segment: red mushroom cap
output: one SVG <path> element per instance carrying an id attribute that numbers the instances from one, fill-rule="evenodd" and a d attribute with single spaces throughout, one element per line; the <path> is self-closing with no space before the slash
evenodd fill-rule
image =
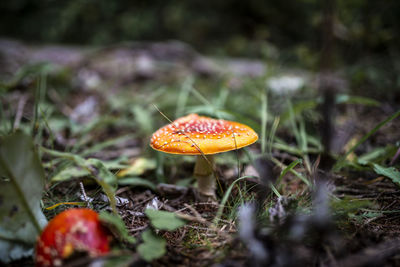
<path id="1" fill-rule="evenodd" d="M 77 208 L 64 211 L 59 214 L 50 221 L 43 231 L 36 245 L 36 266 L 61 266 L 64 260 L 73 254 L 73 252 L 87 252 L 89 256 L 94 257 L 106 254 L 110 250 L 109 245 L 110 237 L 106 228 L 101 225 L 98 215 L 95 211 L 83 208 Z"/>
<path id="2" fill-rule="evenodd" d="M 170 124 L 161 128 L 153 134 L 150 145 L 153 149 L 168 153 L 177 154 L 198 155 L 202 152 L 205 154 L 214 154 L 244 147 L 257 141 L 258 137 L 256 133 L 249 127 L 240 123 L 201 116 L 195 114 L 191 114 L 176 120 Z"/>

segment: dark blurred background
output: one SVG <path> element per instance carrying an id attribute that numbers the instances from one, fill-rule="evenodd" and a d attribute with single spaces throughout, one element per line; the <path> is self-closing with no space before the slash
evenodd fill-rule
<path id="1" fill-rule="evenodd" d="M 197 50 L 208 55 L 246 57 L 261 59 L 278 59 L 282 64 L 299 66 L 313 70 L 318 70 L 322 43 L 323 7 L 327 1 L 309 0 L 290 0 L 286 1 L 274 0 L 261 1 L 257 0 L 191 1 L 172 0 L 168 1 L 157 0 L 149 1 L 72 0 L 68 1 L 42 0 L 15 0 L 0 2 L 0 36 L 22 40 L 32 44 L 51 43 L 100 46 L 130 41 L 158 41 L 175 39 L 188 43 Z M 375 1 L 361 0 L 334 0 L 334 54 L 332 65 L 337 68 L 345 67 L 351 82 L 363 90 L 367 88 L 376 93 L 383 89 L 397 90 L 400 86 L 400 79 L 397 74 L 400 69 L 399 56 L 400 38 L 400 0 Z"/>
<path id="2" fill-rule="evenodd" d="M 81 0 L 60 1 L 50 0 L 15 0 L 0 2 L 0 35 L 36 42 L 47 42 L 101 45 L 124 41 L 178 39 L 188 43 L 203 51 L 218 52 L 220 47 L 225 48 L 227 53 L 250 56 L 257 56 L 254 50 L 249 47 L 249 42 L 270 42 L 281 48 L 294 48 L 304 46 L 304 49 L 317 49 L 319 44 L 322 5 L 325 1 L 311 0 L 291 0 L 287 1 L 273 0 L 261 1 L 257 0 L 243 1 L 236 0 L 214 1 L 205 1 L 195 0 L 191 1 L 171 0 L 137 1 Z M 340 41 L 340 47 L 347 50 L 369 53 L 388 53 L 399 46 L 400 19 L 400 1 L 394 0 L 377 1 L 357 0 L 337 0 L 336 4 L 335 25 L 335 35 Z M 358 54 L 351 53 L 355 58 Z"/>

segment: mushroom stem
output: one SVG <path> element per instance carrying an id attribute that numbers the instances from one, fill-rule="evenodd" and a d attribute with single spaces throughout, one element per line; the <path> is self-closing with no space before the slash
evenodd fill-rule
<path id="1" fill-rule="evenodd" d="M 211 200 L 216 200 L 215 190 L 216 188 L 215 179 L 213 174 L 213 170 L 214 160 L 213 155 L 198 155 L 196 161 L 194 172 L 194 176 L 196 177 L 198 185 L 199 198 L 206 201 Z"/>

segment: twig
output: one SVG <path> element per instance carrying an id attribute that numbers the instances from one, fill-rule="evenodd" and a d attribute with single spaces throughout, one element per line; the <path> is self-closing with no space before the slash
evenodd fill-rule
<path id="1" fill-rule="evenodd" d="M 140 231 L 145 229 L 149 226 L 148 225 L 147 223 L 146 225 L 139 227 L 131 229 L 129 229 L 129 231 L 130 233 Z"/>
<path id="2" fill-rule="evenodd" d="M 18 103 L 17 110 L 13 126 L 13 129 L 18 129 L 19 127 L 20 121 L 21 121 L 24 109 L 27 99 L 28 98 L 27 95 L 23 95 L 19 100 Z"/>
<path id="3" fill-rule="evenodd" d="M 198 211 L 191 206 L 186 203 L 183 205 L 188 208 L 195 216 L 199 218 L 203 218 Z"/>
<path id="4" fill-rule="evenodd" d="M 184 213 L 179 212 L 175 212 L 176 216 L 182 219 L 194 222 L 197 222 L 202 224 L 206 224 L 207 226 L 211 226 L 211 223 L 206 220 L 200 216 L 201 217 L 194 216 Z"/>
<path id="5" fill-rule="evenodd" d="M 392 166 L 399 157 L 400 155 L 400 148 L 399 148 L 390 162 L 390 164 L 388 165 Z"/>
<path id="6" fill-rule="evenodd" d="M 89 204 L 89 203 L 87 195 L 85 191 L 84 186 L 82 182 L 79 182 L 80 187 L 83 198 L 86 203 L 87 207 L 91 206 Z"/>

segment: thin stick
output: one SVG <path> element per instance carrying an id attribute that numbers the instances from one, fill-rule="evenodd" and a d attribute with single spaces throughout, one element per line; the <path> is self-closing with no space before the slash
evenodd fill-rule
<path id="1" fill-rule="evenodd" d="M 20 122 L 21 121 L 24 109 L 27 99 L 27 95 L 24 95 L 19 99 L 18 103 L 17 110 L 14 122 L 13 127 L 14 130 L 19 128 Z"/>
<path id="2" fill-rule="evenodd" d="M 85 191 L 85 190 L 84 186 L 82 182 L 79 182 L 80 187 L 81 191 L 83 197 L 85 202 L 86 202 L 87 207 L 89 207 L 89 203 L 87 195 Z"/>

